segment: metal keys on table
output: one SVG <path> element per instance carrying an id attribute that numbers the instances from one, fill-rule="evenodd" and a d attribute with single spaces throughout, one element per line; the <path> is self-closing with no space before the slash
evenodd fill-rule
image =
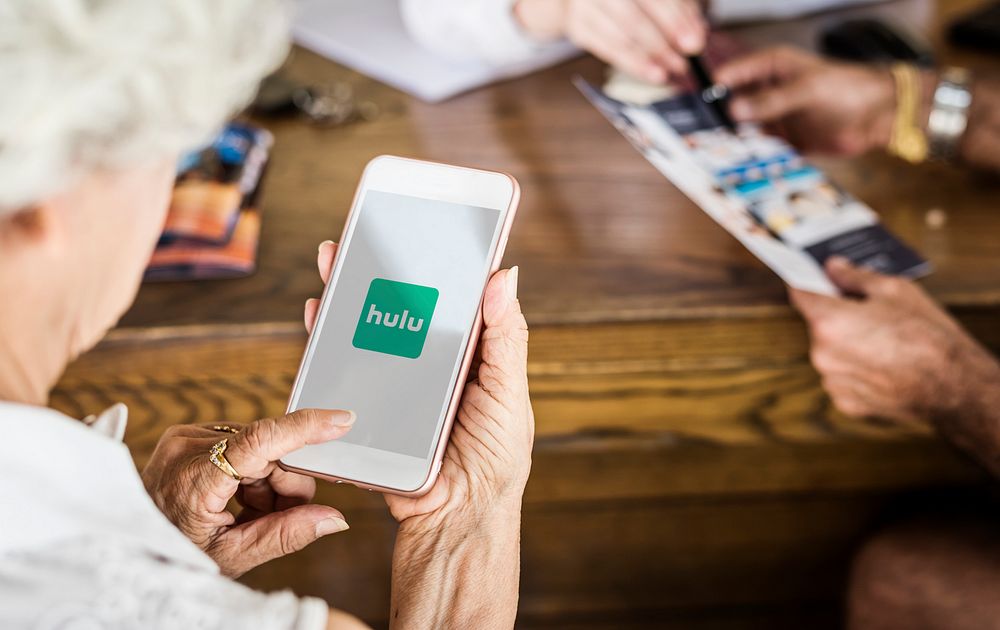
<path id="1" fill-rule="evenodd" d="M 356 97 L 353 86 L 348 83 L 339 81 L 323 86 L 307 86 L 297 83 L 279 75 L 271 75 L 262 82 L 258 95 L 250 108 L 255 114 L 274 117 L 298 114 L 315 124 L 325 126 L 342 126 L 356 122 L 376 120 L 380 113 L 380 109 L 377 104 L 369 100 L 360 100 Z"/>

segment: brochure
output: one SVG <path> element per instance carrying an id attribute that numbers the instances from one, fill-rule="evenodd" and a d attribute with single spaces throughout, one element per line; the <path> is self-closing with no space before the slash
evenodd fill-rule
<path id="1" fill-rule="evenodd" d="M 724 127 L 713 110 L 692 92 L 684 92 L 647 105 L 632 105 L 616 101 L 579 77 L 574 80 L 579 89 L 658 170 L 793 288 L 829 295 L 839 294 L 821 267 L 828 257 L 837 255 L 886 274 L 918 277 L 931 272 L 929 263 L 884 228 L 873 210 L 840 188 L 780 138 L 764 134 L 757 125 L 740 124 L 735 134 Z"/>

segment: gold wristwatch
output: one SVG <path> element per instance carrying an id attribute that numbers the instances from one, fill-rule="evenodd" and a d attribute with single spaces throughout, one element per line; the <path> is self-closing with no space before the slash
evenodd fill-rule
<path id="1" fill-rule="evenodd" d="M 896 89 L 896 108 L 891 137 L 888 148 L 889 152 L 912 163 L 918 163 L 926 160 L 929 152 L 927 138 L 918 120 L 920 112 L 921 92 L 920 71 L 913 65 L 898 62 L 891 67 Z"/>

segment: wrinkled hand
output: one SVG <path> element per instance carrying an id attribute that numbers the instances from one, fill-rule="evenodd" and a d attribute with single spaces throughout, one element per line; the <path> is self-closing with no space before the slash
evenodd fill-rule
<path id="1" fill-rule="evenodd" d="M 697 2 L 693 0 L 519 0 L 514 11 L 526 30 L 541 38 L 565 37 L 576 45 L 637 78 L 654 83 L 662 83 L 672 76 L 684 76 L 689 71 L 684 56 L 700 53 L 705 45 L 707 26 Z"/>
<path id="2" fill-rule="evenodd" d="M 733 95 L 730 105 L 731 113 L 736 120 L 763 123 L 769 131 L 782 136 L 802 151 L 852 155 L 887 146 L 890 140 L 895 107 L 895 89 L 893 80 L 888 71 L 862 65 L 833 62 L 792 47 L 777 47 L 754 53 L 727 63 L 716 71 L 715 79 L 730 88 Z"/>
<path id="3" fill-rule="evenodd" d="M 517 300 L 517 269 L 497 272 L 489 282 L 485 294 L 483 308 L 484 325 L 477 349 L 478 357 L 463 394 L 439 476 L 428 493 L 415 499 L 386 494 L 386 501 L 395 518 L 401 522 L 423 520 L 431 527 L 442 520 L 455 518 L 470 522 L 497 506 L 518 508 L 529 473 L 534 432 L 534 418 L 528 393 L 527 374 L 527 327 Z M 318 265 L 323 282 L 328 282 L 336 251 L 336 245 L 326 241 L 319 248 Z M 306 328 L 311 330 L 317 315 L 319 300 L 309 299 L 305 308 Z"/>
<path id="4" fill-rule="evenodd" d="M 910 281 L 855 267 L 844 259 L 834 258 L 827 263 L 827 272 L 833 282 L 849 297 L 833 298 L 791 289 L 790 294 L 793 304 L 807 320 L 812 340 L 811 359 L 836 407 L 848 415 L 877 417 L 905 422 L 936 419 L 960 413 L 980 385 L 979 375 L 990 373 L 986 381 L 995 380 L 996 361 L 922 290 Z"/>
<path id="5" fill-rule="evenodd" d="M 308 444 L 316 444 L 339 438 L 346 434 L 354 420 L 353 414 L 341 411 L 300 410 L 282 417 L 259 420 L 242 428 L 239 434 L 220 433 L 204 426 L 180 425 L 170 427 L 161 439 L 142 475 L 144 485 L 156 504 L 172 523 L 217 562 L 225 576 L 236 577 L 265 562 L 298 551 L 319 538 L 349 528 L 342 514 L 332 507 L 308 504 L 315 491 L 314 479 L 282 470 L 275 464 L 280 458 Z M 211 446 L 224 438 L 229 438 L 225 458 L 244 479 L 238 482 L 209 462 Z M 227 510 L 227 505 L 234 497 L 242 509 L 237 516 Z"/>

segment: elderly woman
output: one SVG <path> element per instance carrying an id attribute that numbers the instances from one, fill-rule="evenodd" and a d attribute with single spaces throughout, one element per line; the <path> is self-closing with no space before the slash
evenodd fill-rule
<path id="1" fill-rule="evenodd" d="M 49 391 L 69 361 L 96 343 L 130 304 L 161 228 L 179 153 L 202 142 L 251 96 L 260 77 L 278 64 L 286 53 L 286 15 L 274 0 L 8 0 L 0 5 L 0 334 L 0 618 L 1 628 L 357 628 L 362 624 L 314 599 L 253 591 L 230 580 L 251 568 L 347 528 L 342 514 L 330 507 L 311 504 L 313 480 L 282 472 L 274 461 L 302 445 L 335 439 L 349 431 L 353 413 L 316 409 L 250 423 L 231 439 L 226 457 L 244 479 L 239 483 L 208 460 L 216 435 L 208 427 L 184 426 L 168 430 L 141 479 L 121 442 L 126 411 L 119 405 L 95 419 L 74 420 L 45 407 Z M 480 378 L 466 387 L 453 442 L 436 486 L 421 499 L 388 497 L 389 508 L 400 523 L 393 563 L 392 618 L 393 627 L 511 627 L 516 609 L 521 495 L 529 472 L 533 424 L 526 379 L 526 327 L 516 299 L 516 272 L 496 274 L 486 290 Z M 320 247 L 320 273 L 325 277 L 335 253 L 332 242 Z M 234 496 L 246 507 L 239 519 L 225 509 Z"/>

